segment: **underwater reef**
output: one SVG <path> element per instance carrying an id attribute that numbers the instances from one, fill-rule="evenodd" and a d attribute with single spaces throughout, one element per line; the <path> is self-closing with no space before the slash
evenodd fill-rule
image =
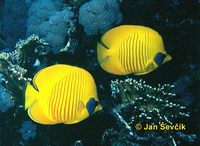
<path id="1" fill-rule="evenodd" d="M 10 108 L 14 106 L 14 104 L 12 98 L 12 94 L 11 96 L 10 91 L 7 90 L 2 84 L 4 79 L 2 74 L 0 74 L 0 81 L 1 79 L 0 89 L 1 93 L 0 94 L 0 99 L 1 107 L 0 105 L 1 109 L 0 107 L 0 112 L 5 112 Z"/>
<path id="2" fill-rule="evenodd" d="M 8 43 L 9 47 L 12 46 L 12 48 L 19 39 L 20 38 L 26 34 L 26 25 L 27 13 L 28 9 L 25 4 L 24 1 L 19 0 L 15 1 L 11 0 L 6 0 L 1 2 L 2 4 L 2 10 L 1 15 L 7 17 L 2 17 L 2 27 L 3 33 L 7 39 Z M 13 26 L 14 24 L 14 28 Z"/>
<path id="3" fill-rule="evenodd" d="M 157 130 L 157 126 L 159 123 L 160 128 L 164 128 L 164 125 L 171 124 L 171 125 L 176 124 L 180 126 L 177 122 L 181 119 L 186 119 L 190 116 L 190 112 L 186 111 L 186 107 L 181 105 L 176 101 L 177 99 L 176 95 L 172 91 L 174 85 L 165 84 L 163 85 L 158 84 L 158 87 L 153 87 L 144 83 L 146 82 L 141 80 L 137 81 L 130 78 L 123 80 L 111 81 L 111 87 L 113 100 L 115 101 L 116 107 L 112 109 L 113 114 L 116 116 L 120 123 L 124 124 L 124 127 L 120 124 L 117 129 L 112 128 L 105 131 L 103 139 L 104 139 L 104 144 L 107 145 L 115 141 L 115 143 L 120 143 L 123 145 L 129 145 L 127 144 L 136 145 L 146 145 L 144 144 L 153 145 L 176 145 L 182 141 L 186 141 L 189 143 L 193 143 L 196 138 L 196 134 L 185 134 L 184 130 L 171 131 L 167 131 Z M 156 129 L 149 127 L 150 130 L 145 129 L 145 124 L 153 125 L 155 124 Z M 144 129 L 141 128 L 144 127 Z"/>
<path id="4" fill-rule="evenodd" d="M 63 49 L 64 45 L 65 39 L 69 38 L 69 37 L 74 30 L 75 32 L 75 25 L 73 21 L 74 13 L 67 8 L 62 9 L 62 1 L 57 1 L 47 0 L 49 1 L 43 0 L 33 2 L 29 9 L 28 16 L 29 16 L 27 22 L 27 31 L 26 36 L 31 36 L 29 35 L 35 34 L 44 39 L 48 42 L 50 42 L 53 47 L 52 51 L 55 52 L 59 52 L 62 47 Z"/>
<path id="5" fill-rule="evenodd" d="M 200 10 L 200 2 L 197 0 L 164 0 L 162 1 L 154 0 L 55 0 L 2 0 L 0 3 L 0 146 L 48 146 L 99 146 L 161 146 L 165 145 L 176 146 L 194 146 L 200 144 L 200 125 L 199 121 L 200 113 L 200 77 L 199 58 L 200 51 L 199 46 Z M 37 72 L 44 68 L 56 64 L 64 64 L 77 66 L 85 69 L 91 73 L 96 83 L 99 99 L 103 109 L 87 119 L 79 123 L 70 125 L 63 124 L 51 125 L 41 125 L 31 120 L 24 108 L 24 96 L 27 83 L 32 81 Z M 97 56 L 97 43 L 105 32 L 119 25 L 141 25 L 149 27 L 159 32 L 162 37 L 166 51 L 172 56 L 172 60 L 161 66 L 154 71 L 145 75 L 138 76 L 134 75 L 119 76 L 110 74 L 104 71 L 98 63 Z M 180 129 L 175 130 L 157 130 L 161 124 L 165 125 L 174 125 Z"/>
<path id="6" fill-rule="evenodd" d="M 20 135 L 21 134 L 23 139 L 27 141 L 30 139 L 34 139 L 36 136 L 36 125 L 34 124 L 30 121 L 24 121 L 21 128 L 19 130 Z"/>
<path id="7" fill-rule="evenodd" d="M 95 35 L 99 33 L 103 33 L 113 26 L 114 25 L 119 24 L 122 20 L 122 15 L 119 9 L 119 1 L 117 0 L 93 0 L 89 2 L 84 4 L 80 7 L 79 14 L 79 22 L 84 28 L 84 32 L 88 35 Z M 103 20 L 105 21 L 102 21 Z"/>

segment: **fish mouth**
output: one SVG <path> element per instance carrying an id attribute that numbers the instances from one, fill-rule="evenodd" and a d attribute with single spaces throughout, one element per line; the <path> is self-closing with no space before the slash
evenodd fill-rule
<path id="1" fill-rule="evenodd" d="M 103 108 L 100 104 L 95 108 L 98 110 L 102 110 Z"/>

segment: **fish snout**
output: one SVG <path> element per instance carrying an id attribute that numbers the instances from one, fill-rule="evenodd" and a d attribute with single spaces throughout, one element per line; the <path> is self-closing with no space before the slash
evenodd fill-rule
<path id="1" fill-rule="evenodd" d="M 172 60 L 172 58 L 168 53 L 164 60 L 164 63 Z"/>

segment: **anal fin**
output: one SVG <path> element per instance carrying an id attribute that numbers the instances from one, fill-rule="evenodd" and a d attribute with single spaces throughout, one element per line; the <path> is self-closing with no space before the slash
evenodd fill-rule
<path id="1" fill-rule="evenodd" d="M 153 71 L 155 67 L 154 66 L 152 61 L 148 63 L 147 64 L 144 70 L 145 71 L 138 72 L 133 74 L 136 75 L 144 75 L 149 73 Z"/>

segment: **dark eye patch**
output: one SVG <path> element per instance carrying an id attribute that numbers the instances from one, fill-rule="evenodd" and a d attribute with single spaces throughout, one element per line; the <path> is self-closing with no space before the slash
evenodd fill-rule
<path id="1" fill-rule="evenodd" d="M 164 60 L 166 56 L 165 54 L 159 52 L 159 54 L 158 52 L 154 58 L 155 63 L 159 66 L 161 66 L 162 65 Z"/>
<path id="2" fill-rule="evenodd" d="M 90 117 L 94 112 L 96 107 L 99 103 L 100 102 L 96 101 L 94 97 L 91 97 L 88 102 L 86 106 L 87 110 L 89 114 Z"/>

